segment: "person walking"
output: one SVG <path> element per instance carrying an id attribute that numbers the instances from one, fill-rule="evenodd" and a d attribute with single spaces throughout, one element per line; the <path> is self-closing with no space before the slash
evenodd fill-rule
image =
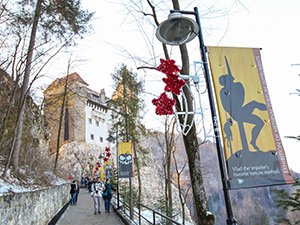
<path id="1" fill-rule="evenodd" d="M 91 197 L 93 197 L 94 203 L 94 214 L 97 215 L 97 213 L 101 214 L 101 204 L 102 192 L 104 188 L 104 187 L 100 180 L 100 177 L 97 177 L 96 182 L 92 184 L 92 186 L 91 191 L 92 189 Z"/>
<path id="2" fill-rule="evenodd" d="M 88 191 L 91 192 L 92 192 L 92 187 L 93 183 L 94 183 L 92 179 L 89 179 L 88 182 Z"/>
<path id="3" fill-rule="evenodd" d="M 75 201 L 75 206 L 77 203 L 78 197 L 80 190 L 80 184 L 79 186 L 77 179 L 75 183 L 76 187 L 76 191 L 75 196 L 76 196 Z"/>
<path id="4" fill-rule="evenodd" d="M 81 179 L 81 188 L 84 188 L 85 178 L 83 176 Z"/>
<path id="5" fill-rule="evenodd" d="M 110 213 L 110 207 L 112 196 L 112 190 L 116 191 L 116 189 L 112 187 L 111 182 L 110 184 L 110 179 L 108 179 L 110 178 L 106 179 L 105 186 L 104 184 L 105 188 L 103 191 L 104 196 L 103 197 L 105 201 L 105 207 L 106 213 Z"/>
<path id="6" fill-rule="evenodd" d="M 84 184 L 85 188 L 87 188 L 88 187 L 89 177 L 86 175 L 84 179 L 85 179 Z"/>
<path id="7" fill-rule="evenodd" d="M 72 207 L 74 205 L 76 205 L 76 197 L 78 185 L 77 186 L 77 182 L 75 179 L 71 185 L 71 191 L 70 189 L 71 198 L 71 203 Z"/>

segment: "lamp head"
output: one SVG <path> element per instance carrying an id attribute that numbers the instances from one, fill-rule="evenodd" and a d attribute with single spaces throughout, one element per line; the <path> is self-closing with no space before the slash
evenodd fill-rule
<path id="1" fill-rule="evenodd" d="M 113 134 L 110 134 L 108 138 L 105 139 L 110 142 L 114 142 L 116 138 L 111 135 Z"/>
<path id="2" fill-rule="evenodd" d="M 196 37 L 198 35 L 199 31 L 199 27 L 197 23 L 193 20 L 187 17 L 183 17 L 182 13 L 174 12 L 169 15 L 167 20 L 163 21 L 158 27 L 156 31 L 156 38 L 163 43 L 171 45 L 181 45 L 186 43 L 190 41 Z"/>

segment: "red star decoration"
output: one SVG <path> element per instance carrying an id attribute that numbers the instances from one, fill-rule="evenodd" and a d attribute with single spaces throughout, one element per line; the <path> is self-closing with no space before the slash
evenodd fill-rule
<path id="1" fill-rule="evenodd" d="M 110 157 L 111 155 L 111 153 L 107 152 L 106 155 L 106 157 Z"/>
<path id="2" fill-rule="evenodd" d="M 97 173 L 97 170 L 94 170 L 94 173 Z"/>
<path id="3" fill-rule="evenodd" d="M 106 147 L 105 150 L 106 152 L 110 152 L 110 148 Z"/>
<path id="4" fill-rule="evenodd" d="M 181 79 L 177 79 L 180 77 L 176 74 L 180 72 L 179 68 L 175 65 L 175 61 L 173 60 L 168 59 L 166 60 L 160 59 L 161 64 L 157 68 L 157 70 L 162 72 L 166 74 L 167 76 L 167 78 L 163 78 L 162 80 L 166 83 L 165 91 L 167 91 L 177 95 L 179 95 L 181 91 L 181 87 L 187 83 L 183 80 Z"/>
<path id="5" fill-rule="evenodd" d="M 156 109 L 156 114 L 159 115 L 170 115 L 174 113 L 173 109 L 173 105 L 174 107 L 176 101 L 173 99 L 168 97 L 165 92 L 163 93 L 162 93 L 158 99 L 153 99 L 152 102 L 157 108 Z"/>
<path id="6" fill-rule="evenodd" d="M 170 59 L 164 60 L 165 59 L 160 59 L 160 63 L 161 63 L 157 68 L 157 70 L 162 72 L 168 75 L 169 74 L 177 73 L 180 72 L 179 68 L 175 65 L 175 61 Z"/>
<path id="7" fill-rule="evenodd" d="M 181 87 L 185 85 L 185 81 L 181 79 L 179 79 L 178 73 L 180 72 L 179 68 L 175 65 L 175 61 L 173 60 L 168 59 L 166 60 L 160 59 L 161 64 L 157 67 L 157 70 L 162 72 L 166 74 L 168 78 L 164 78 L 162 79 L 166 84 L 165 88 L 164 90 L 172 93 L 178 95 L 181 93 Z M 156 114 L 159 115 L 167 115 L 174 114 L 173 107 L 174 106 L 176 102 L 174 99 L 170 98 L 164 93 L 162 93 L 158 99 L 153 99 L 152 102 L 157 108 L 156 109 Z"/>
<path id="8" fill-rule="evenodd" d="M 104 160 L 104 162 L 108 162 L 108 158 L 106 157 L 102 160 Z"/>
<path id="9" fill-rule="evenodd" d="M 166 86 L 164 90 L 172 93 L 178 95 L 181 93 L 181 87 L 185 85 L 186 82 L 184 80 L 180 79 L 178 79 L 178 75 L 174 75 L 170 76 L 166 76 L 168 77 L 166 78 L 161 79 L 166 83 Z"/>

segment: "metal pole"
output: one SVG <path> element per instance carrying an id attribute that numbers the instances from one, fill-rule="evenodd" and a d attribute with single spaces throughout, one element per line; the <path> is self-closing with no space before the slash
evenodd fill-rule
<path id="1" fill-rule="evenodd" d="M 117 209 L 119 209 L 119 150 L 118 135 L 118 126 L 116 129 L 116 143 L 117 147 L 116 145 L 117 155 Z"/>
<path id="2" fill-rule="evenodd" d="M 216 139 L 216 143 L 218 155 L 218 159 L 219 163 L 221 176 L 226 207 L 228 219 L 227 217 L 227 224 L 229 225 L 233 225 L 237 224 L 235 219 L 233 216 L 233 214 L 231 202 L 227 181 L 226 171 L 223 159 L 224 159 L 222 149 L 220 137 L 219 132 L 217 115 L 214 100 L 210 74 L 209 75 L 208 61 L 206 55 L 206 48 L 204 44 L 203 36 L 200 21 L 199 15 L 197 6 L 194 8 L 196 20 L 199 26 L 199 36 L 198 34 L 200 44 L 200 48 L 201 56 L 203 63 L 207 87 L 208 89 L 209 100 L 211 109 L 211 114 L 213 121 L 214 131 Z"/>
<path id="3" fill-rule="evenodd" d="M 219 163 L 222 182 L 223 189 L 226 208 L 227 214 L 227 225 L 236 225 L 237 223 L 233 215 L 230 195 L 227 181 L 226 170 L 224 162 L 224 157 L 223 155 L 221 142 L 219 133 L 217 113 L 215 106 L 213 94 L 213 90 L 210 77 L 208 65 L 208 61 L 206 55 L 206 48 L 204 44 L 203 36 L 201 27 L 200 23 L 200 19 L 197 6 L 196 8 L 195 6 L 194 11 L 195 12 L 189 11 L 171 10 L 170 13 L 177 12 L 184 14 L 192 14 L 196 17 L 196 21 L 199 27 L 199 33 L 198 38 L 199 38 L 201 58 L 203 63 L 206 83 L 208 91 L 210 107 L 211 107 L 211 114 L 213 122 L 215 138 L 216 138 L 216 144 L 218 155 L 218 159 Z"/>
<path id="4" fill-rule="evenodd" d="M 130 195 L 130 202 L 129 200 L 130 204 L 130 220 L 134 221 L 133 220 L 133 200 L 132 202 L 133 197 L 132 186 L 132 182 L 131 177 L 129 177 L 129 181 Z"/>

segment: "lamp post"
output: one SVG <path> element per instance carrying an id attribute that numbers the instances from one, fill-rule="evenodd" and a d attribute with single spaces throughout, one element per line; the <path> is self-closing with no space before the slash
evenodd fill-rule
<path id="1" fill-rule="evenodd" d="M 110 142 L 114 142 L 112 141 L 116 140 L 116 150 L 117 150 L 116 154 L 117 170 L 117 209 L 119 209 L 119 151 L 118 134 L 118 126 L 116 129 L 116 137 L 114 137 L 110 134 L 108 138 L 106 140 Z"/>
<path id="2" fill-rule="evenodd" d="M 193 40 L 197 35 L 199 39 L 201 58 L 203 63 L 204 69 L 205 79 L 208 91 L 211 114 L 213 121 L 214 130 L 218 155 L 218 159 L 221 173 L 222 183 L 227 214 L 227 225 L 237 225 L 236 221 L 233 215 L 226 171 L 225 166 L 223 159 L 224 158 L 223 154 L 218 125 L 217 112 L 214 101 L 213 92 L 206 54 L 206 48 L 204 44 L 203 36 L 200 23 L 200 19 L 197 6 L 193 11 L 170 10 L 170 14 L 167 20 L 162 22 L 158 27 L 156 33 L 156 38 L 163 43 L 171 45 L 181 45 Z M 182 14 L 193 15 L 195 16 L 196 21 L 186 17 L 183 17 Z"/>

